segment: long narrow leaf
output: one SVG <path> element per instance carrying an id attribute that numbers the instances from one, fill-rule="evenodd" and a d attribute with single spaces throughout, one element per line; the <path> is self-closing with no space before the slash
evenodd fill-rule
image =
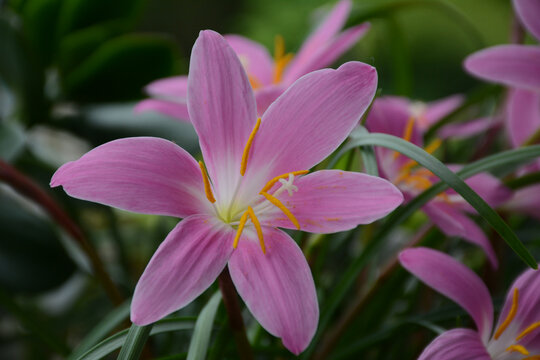
<path id="1" fill-rule="evenodd" d="M 354 144 L 358 146 L 372 145 L 385 147 L 398 152 L 414 160 L 425 168 L 429 170 L 464 198 L 499 234 L 522 260 L 532 268 L 536 269 L 537 265 L 536 261 L 517 237 L 513 231 L 495 211 L 475 192 L 458 176 L 437 159 L 429 154 L 419 147 L 403 139 L 391 135 L 378 133 L 372 133 L 370 134 L 359 134 L 355 137 Z M 343 151 L 351 145 L 343 148 Z"/>
<path id="2" fill-rule="evenodd" d="M 193 334 L 188 351 L 188 360 L 203 360 L 205 359 L 216 313 L 221 300 L 221 294 L 219 291 L 215 293 L 202 310 L 196 322 Z"/>
<path id="3" fill-rule="evenodd" d="M 139 359 L 140 355 L 152 328 L 152 324 L 145 326 L 138 326 L 133 323 L 128 332 L 127 337 L 123 345 L 117 360 L 135 360 Z"/>
<path id="4" fill-rule="evenodd" d="M 101 359 L 123 346 L 126 341 L 129 329 L 125 329 L 115 334 L 100 342 L 78 358 L 77 360 L 96 360 Z M 161 333 L 183 330 L 191 330 L 194 326 L 194 318 L 168 318 L 156 322 L 150 331 L 149 337 Z"/>
<path id="5" fill-rule="evenodd" d="M 112 311 L 97 325 L 85 337 L 74 351 L 70 355 L 66 360 L 74 360 L 81 356 L 86 351 L 103 339 L 123 322 L 129 316 L 130 308 L 130 303 L 127 302 Z"/>

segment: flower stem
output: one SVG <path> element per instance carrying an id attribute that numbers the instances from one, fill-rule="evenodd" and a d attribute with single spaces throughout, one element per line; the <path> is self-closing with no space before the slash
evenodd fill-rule
<path id="1" fill-rule="evenodd" d="M 222 294 L 223 300 L 229 319 L 229 324 L 234 336 L 235 341 L 237 346 L 239 355 L 241 360 L 253 360 L 254 358 L 251 347 L 248 341 L 243 320 L 241 314 L 237 294 L 228 270 L 226 267 L 218 278 L 219 280 L 219 286 Z"/>
<path id="2" fill-rule="evenodd" d="M 89 258 L 95 275 L 102 285 L 113 304 L 117 306 L 123 303 L 124 299 L 119 290 L 109 276 L 95 249 L 86 238 L 78 226 L 46 192 L 32 180 L 5 162 L 0 159 L 0 181 L 4 181 L 20 194 L 32 200 L 43 208 L 49 215 L 53 219 L 68 233 L 77 241 L 79 245 Z"/>

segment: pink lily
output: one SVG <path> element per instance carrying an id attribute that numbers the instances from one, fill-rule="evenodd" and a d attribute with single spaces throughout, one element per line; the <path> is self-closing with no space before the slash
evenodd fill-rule
<path id="1" fill-rule="evenodd" d="M 451 190 L 447 190 L 425 205 L 422 209 L 430 219 L 436 225 L 448 236 L 458 236 L 482 248 L 486 254 L 493 267 L 497 267 L 497 259 L 491 244 L 479 226 L 466 215 L 475 213 L 474 209 L 467 204 L 458 194 Z M 384 97 L 375 100 L 367 119 L 366 126 L 370 132 L 384 133 L 400 137 L 418 146 L 423 147 L 423 128 L 418 126 L 416 116 L 405 99 L 392 97 Z M 379 148 L 376 153 L 381 174 L 397 186 L 403 193 L 406 200 L 413 198 L 439 180 L 426 169 L 416 167 L 417 163 L 398 153 L 387 149 Z M 470 177 L 466 182 L 492 206 L 498 205 L 507 200 L 511 195 L 510 190 L 505 187 L 492 175 L 485 173 Z M 438 138 L 424 149 L 431 154 L 440 146 L 441 142 Z"/>
<path id="2" fill-rule="evenodd" d="M 324 68 L 330 65 L 355 44 L 369 30 L 369 24 L 362 24 L 340 32 L 349 14 L 352 5 L 350 0 L 341 0 L 324 19 L 317 28 L 306 40 L 296 56 L 292 54 L 286 54 L 282 37 L 276 37 L 274 60 L 263 45 L 238 35 L 226 35 L 225 38 L 241 60 L 255 93 L 258 114 L 262 115 L 269 105 L 295 81 L 302 76 L 312 71 Z M 135 112 L 148 111 L 156 111 L 183 121 L 189 121 L 189 116 L 187 108 L 187 76 L 177 76 L 154 81 L 146 87 L 146 91 L 152 98 L 140 102 L 135 108 Z"/>
<path id="3" fill-rule="evenodd" d="M 64 165 L 52 176 L 51 187 L 62 185 L 71 196 L 141 213 L 166 215 L 184 218 L 170 233 L 153 256 L 136 287 L 132 302 L 131 319 L 137 325 L 149 324 L 185 306 L 211 285 L 227 264 L 234 284 L 253 315 L 271 334 L 282 338 L 285 347 L 297 355 L 307 347 L 316 329 L 319 314 L 313 278 L 301 250 L 287 234 L 276 227 L 323 233 L 343 231 L 385 216 L 402 202 L 402 195 L 394 186 L 382 179 L 358 173 L 330 170 L 318 171 L 308 175 L 308 170 L 334 151 L 348 135 L 373 98 L 378 78 L 374 67 L 358 62 L 348 62 L 336 70 L 326 69 L 308 74 L 297 81 L 258 119 L 252 87 L 238 58 L 222 36 L 212 31 L 202 31 L 192 50 L 187 102 L 191 120 L 199 136 L 204 162 L 198 163 L 185 151 L 171 142 L 156 138 L 132 138 L 113 141 L 91 151 L 78 160 Z"/>
<path id="4" fill-rule="evenodd" d="M 506 102 L 506 126 L 512 147 L 520 147 L 534 134 L 540 130 L 540 45 L 500 45 L 482 50 L 471 55 L 464 62 L 465 69 L 472 74 L 484 80 L 505 85 L 510 87 Z M 540 39 L 540 0 L 514 0 L 513 3 L 516 14 L 523 25 L 539 41 Z M 540 203 L 540 186 L 536 185 L 516 191 L 514 197 L 503 207 L 509 210 L 525 213 L 540 218 L 537 207 L 530 204 Z M 540 170 L 540 160 L 523 168 L 521 174 Z"/>
<path id="5" fill-rule="evenodd" d="M 469 313 L 475 323 L 477 331 L 470 329 L 452 329 L 441 334 L 428 345 L 420 356 L 418 360 L 540 360 L 540 294 L 538 290 L 540 285 L 540 273 L 531 269 L 527 270 L 514 281 L 508 293 L 497 324 L 493 329 L 493 307 L 488 289 L 479 277 L 468 268 L 448 255 L 426 248 L 416 248 L 403 251 L 399 257 L 401 265 L 426 284 L 454 301 Z"/>

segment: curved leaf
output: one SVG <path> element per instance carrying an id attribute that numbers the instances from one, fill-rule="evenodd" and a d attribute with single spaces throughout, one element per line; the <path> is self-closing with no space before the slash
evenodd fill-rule
<path id="1" fill-rule="evenodd" d="M 196 322 L 195 327 L 188 351 L 188 360 L 203 360 L 205 359 L 216 313 L 221 300 L 221 294 L 219 291 L 215 293 L 202 310 Z"/>

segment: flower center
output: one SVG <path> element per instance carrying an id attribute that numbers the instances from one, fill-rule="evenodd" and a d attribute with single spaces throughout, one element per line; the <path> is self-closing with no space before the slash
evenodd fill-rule
<path id="1" fill-rule="evenodd" d="M 212 191 L 212 186 L 204 165 L 202 161 L 199 161 L 204 187 L 206 197 L 212 204 L 217 215 L 221 220 L 233 226 L 238 225 L 236 235 L 233 242 L 233 247 L 236 248 L 244 228 L 249 219 L 255 227 L 262 251 L 265 253 L 266 249 L 264 242 L 262 228 L 255 212 L 260 214 L 277 207 L 294 225 L 298 229 L 300 229 L 300 225 L 294 214 L 277 198 L 286 190 L 289 196 L 293 196 L 294 192 L 298 191 L 298 187 L 293 184 L 295 176 L 307 174 L 309 170 L 303 170 L 288 172 L 275 177 L 267 182 L 260 191 L 258 195 L 263 196 L 263 200 L 259 196 L 253 201 L 254 207 L 247 205 L 242 206 L 237 203 L 234 196 L 230 203 L 223 207 L 215 207 L 216 200 Z M 241 177 L 245 175 L 249 157 L 253 141 L 261 123 L 261 119 L 259 117 L 254 127 L 247 140 L 242 156 L 240 170 Z M 280 187 L 274 190 L 274 186 L 279 183 Z M 241 213 L 239 221 L 235 221 Z M 238 190 L 239 183 L 235 192 L 235 196 Z"/>
<path id="2" fill-rule="evenodd" d="M 500 354 L 492 354 L 495 358 L 500 359 L 505 358 L 510 353 L 519 353 L 525 356 L 522 360 L 540 360 L 540 355 L 530 355 L 530 352 L 522 345 L 517 343 L 522 339 L 538 328 L 540 328 L 540 321 L 538 321 L 533 323 L 526 328 L 512 341 L 515 343 L 509 346 Z M 498 340 L 512 323 L 518 311 L 519 297 L 519 292 L 518 288 L 515 288 L 512 300 L 512 305 L 505 319 L 496 330 L 493 337 L 494 340 Z"/>

